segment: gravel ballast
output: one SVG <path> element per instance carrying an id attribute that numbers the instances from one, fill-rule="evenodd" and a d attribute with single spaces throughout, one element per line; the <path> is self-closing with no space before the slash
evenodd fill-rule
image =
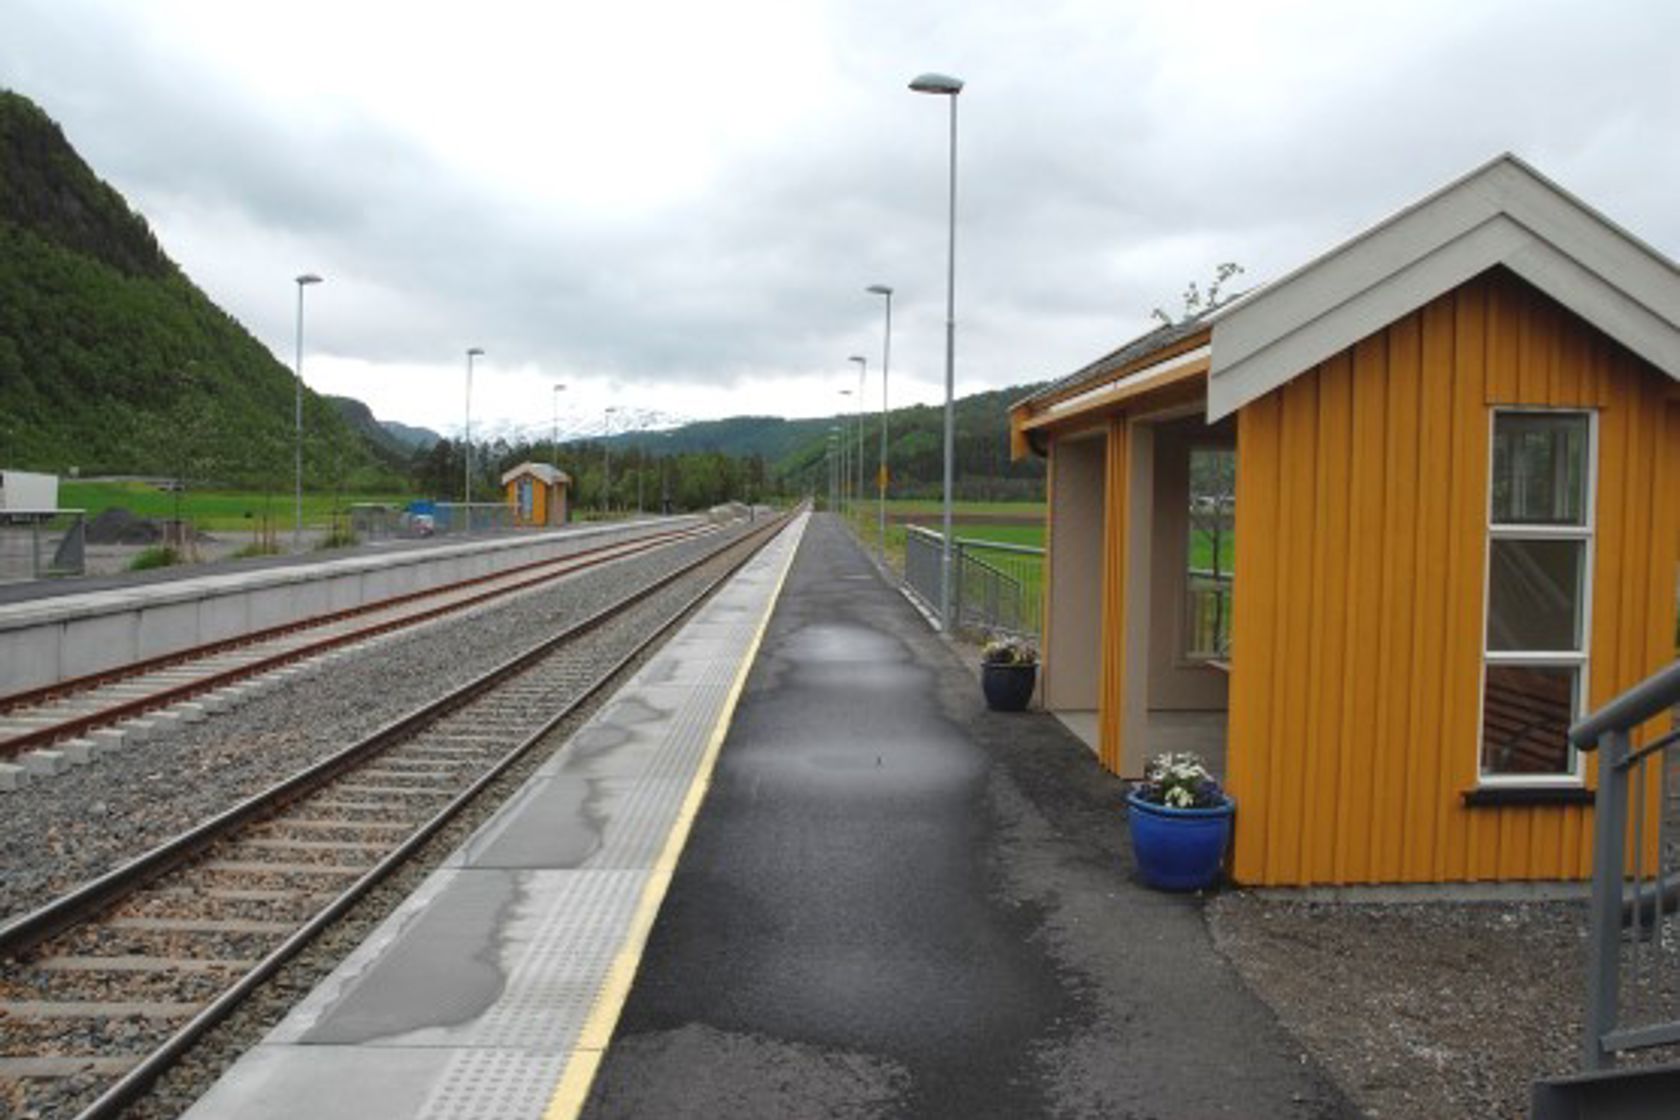
<path id="1" fill-rule="evenodd" d="M 17 916 L 94 877 L 431 700 L 523 650 L 542 637 L 601 610 L 633 589 L 720 546 L 719 536 L 682 542 L 651 554 L 580 572 L 546 588 L 374 640 L 364 648 L 329 656 L 237 708 L 4 796 L 0 821 L 0 921 Z"/>

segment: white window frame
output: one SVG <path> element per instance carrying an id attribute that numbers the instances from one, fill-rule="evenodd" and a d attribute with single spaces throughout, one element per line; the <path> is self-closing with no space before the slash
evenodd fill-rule
<path id="1" fill-rule="evenodd" d="M 1478 690 L 1476 756 L 1478 787 L 1545 787 L 1578 788 L 1585 786 L 1582 757 L 1571 743 L 1568 747 L 1568 771 L 1556 774 L 1494 774 L 1483 771 L 1487 667 L 1504 665 L 1576 668 L 1572 721 L 1580 719 L 1586 708 L 1589 686 L 1596 539 L 1599 427 L 1599 415 L 1595 409 L 1533 406 L 1499 406 L 1489 410 L 1486 493 L 1482 637 L 1482 662 Z M 1499 651 L 1488 649 L 1488 616 L 1491 611 L 1491 570 L 1492 542 L 1498 539 L 1583 541 L 1579 651 Z M 1494 457 L 1498 418 L 1503 415 L 1541 415 L 1584 416 L 1587 420 L 1584 505 L 1582 525 L 1497 524 L 1493 521 Z"/>

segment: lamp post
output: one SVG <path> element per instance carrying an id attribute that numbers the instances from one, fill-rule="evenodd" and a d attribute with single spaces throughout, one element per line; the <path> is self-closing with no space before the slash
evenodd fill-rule
<path id="1" fill-rule="evenodd" d="M 867 288 L 867 293 L 885 296 L 885 328 L 883 344 L 882 375 L 882 401 L 878 477 L 878 563 L 885 568 L 884 544 L 886 530 L 885 501 L 887 488 L 888 448 L 888 406 L 887 385 L 890 361 L 891 323 L 893 287 L 876 283 Z"/>
<path id="2" fill-rule="evenodd" d="M 561 394 L 566 388 L 566 384 L 558 383 L 552 386 L 551 398 L 553 405 L 553 410 L 551 436 L 551 450 L 552 464 L 555 470 L 559 471 L 558 442 L 558 402 Z"/>
<path id="3" fill-rule="evenodd" d="M 941 562 L 941 626 L 948 635 L 953 630 L 952 603 L 952 570 L 953 544 L 952 505 L 954 481 L 954 276 L 957 182 L 957 97 L 965 85 L 959 78 L 927 72 L 915 78 L 908 86 L 912 91 L 949 97 L 950 110 L 948 234 L 945 399 L 943 466 L 943 503 L 942 518 L 943 542 Z"/>
<path id="4" fill-rule="evenodd" d="M 297 294 L 295 373 L 294 441 L 295 459 L 295 498 L 294 551 L 301 551 L 302 511 L 302 429 L 301 425 L 302 401 L 301 365 L 302 361 L 304 290 L 306 286 L 323 282 L 321 277 L 310 272 L 296 276 Z"/>
<path id="5" fill-rule="evenodd" d="M 610 425 L 612 415 L 618 411 L 617 406 L 609 406 L 604 410 L 603 433 L 603 483 L 602 510 L 604 519 L 610 512 Z"/>
<path id="6" fill-rule="evenodd" d="M 855 497 L 849 494 L 851 479 L 850 449 L 846 434 L 845 401 L 838 417 L 839 423 L 834 430 L 838 432 L 840 452 L 839 462 L 840 478 L 841 512 L 846 513 Z M 849 399 L 853 393 L 850 389 L 840 389 L 838 394 Z"/>
<path id="7" fill-rule="evenodd" d="M 473 368 L 475 357 L 484 355 L 484 349 L 477 347 L 471 347 L 466 350 L 467 368 L 464 425 L 464 459 L 463 522 L 464 528 L 470 531 L 470 497 L 472 450 L 470 428 L 470 408 Z"/>
<path id="8" fill-rule="evenodd" d="M 856 483 L 854 490 L 854 509 L 862 500 L 864 488 L 864 405 L 863 401 L 865 388 L 867 361 L 864 356 L 852 355 L 848 360 L 859 364 L 859 383 L 856 400 L 857 444 L 855 469 Z"/>

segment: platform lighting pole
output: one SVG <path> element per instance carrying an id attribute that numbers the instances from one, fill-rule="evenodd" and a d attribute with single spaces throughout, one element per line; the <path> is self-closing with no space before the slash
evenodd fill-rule
<path id="1" fill-rule="evenodd" d="M 928 72 L 917 77 L 908 85 L 912 91 L 949 97 L 950 110 L 947 291 L 943 487 L 941 581 L 941 626 L 947 634 L 953 632 L 955 620 L 952 616 L 953 585 L 952 580 L 953 540 L 952 508 L 954 479 L 954 274 L 957 189 L 957 98 L 965 85 L 959 78 Z"/>
<path id="2" fill-rule="evenodd" d="M 464 448 L 463 528 L 470 531 L 470 494 L 472 453 L 470 419 L 470 405 L 474 359 L 485 354 L 484 349 L 477 347 L 471 347 L 466 350 L 467 366 L 463 442 Z"/>
<path id="3" fill-rule="evenodd" d="M 854 498 L 850 493 L 851 473 L 850 450 L 846 432 L 847 418 L 845 414 L 846 402 L 843 401 L 837 418 L 838 422 L 835 428 L 839 445 L 840 497 L 842 514 L 848 513 Z M 851 389 L 839 389 L 841 397 L 850 398 L 852 394 Z"/>
<path id="4" fill-rule="evenodd" d="M 854 355 L 847 360 L 859 363 L 859 383 L 856 400 L 856 413 L 857 445 L 855 457 L 854 513 L 857 506 L 862 500 L 864 489 L 864 396 L 867 362 L 865 357 Z"/>
<path id="5" fill-rule="evenodd" d="M 293 551 L 301 551 L 302 513 L 302 389 L 301 366 L 302 362 L 304 291 L 305 287 L 323 282 L 321 277 L 310 272 L 296 276 L 297 293 L 295 372 L 294 442 L 295 462 L 295 517 Z"/>
<path id="6" fill-rule="evenodd" d="M 877 486 L 878 496 L 878 563 L 885 568 L 884 546 L 886 529 L 885 501 L 887 489 L 888 449 L 888 405 L 887 386 L 890 360 L 892 288 L 886 285 L 876 284 L 866 288 L 867 293 L 885 296 L 885 327 L 883 345 L 882 374 L 882 403 L 880 423 L 880 442 Z"/>
<path id="7" fill-rule="evenodd" d="M 618 411 L 617 406 L 609 406 L 604 410 L 603 433 L 603 473 L 604 477 L 603 486 L 602 507 L 603 517 L 609 516 L 610 512 L 610 429 L 612 415 Z"/>
<path id="8" fill-rule="evenodd" d="M 559 472 L 558 439 L 558 403 L 561 393 L 565 391 L 566 387 L 565 383 L 558 383 L 553 386 L 551 395 L 553 407 L 551 438 L 551 450 L 552 464 L 555 470 Z"/>

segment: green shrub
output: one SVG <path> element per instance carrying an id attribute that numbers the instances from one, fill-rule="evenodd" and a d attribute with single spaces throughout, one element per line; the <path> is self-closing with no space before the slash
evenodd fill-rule
<path id="1" fill-rule="evenodd" d="M 136 555 L 129 565 L 129 571 L 139 571 L 167 567 L 182 563 L 182 557 L 175 549 L 165 546 L 152 546 Z"/>
<path id="2" fill-rule="evenodd" d="M 231 554 L 231 559 L 241 559 L 277 555 L 283 550 L 276 544 L 257 541 L 246 545 Z"/>
<path id="3" fill-rule="evenodd" d="M 355 534 L 347 530 L 335 529 L 325 537 L 315 546 L 317 550 L 324 550 L 351 547 L 358 543 Z"/>

